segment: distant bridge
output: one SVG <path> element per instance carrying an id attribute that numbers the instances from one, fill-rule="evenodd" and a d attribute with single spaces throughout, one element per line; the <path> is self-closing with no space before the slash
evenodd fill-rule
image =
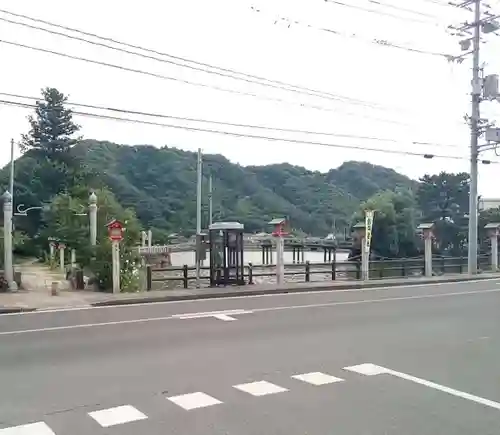
<path id="1" fill-rule="evenodd" d="M 352 244 L 352 240 L 345 240 L 337 241 L 329 239 L 313 238 L 295 238 L 289 237 L 285 239 L 285 248 L 291 249 L 296 248 L 300 248 L 313 251 L 323 249 L 351 250 Z M 245 249 L 252 250 L 259 250 L 272 244 L 272 237 L 267 238 L 245 238 L 244 243 Z M 172 252 L 187 251 L 191 251 L 195 249 L 195 242 L 193 241 L 171 244 Z"/>

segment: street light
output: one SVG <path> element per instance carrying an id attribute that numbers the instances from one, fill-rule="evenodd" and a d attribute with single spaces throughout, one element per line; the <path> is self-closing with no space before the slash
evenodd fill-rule
<path id="1" fill-rule="evenodd" d="M 13 215 L 20 216 L 27 216 L 27 213 L 32 210 L 42 210 L 46 211 L 51 207 L 48 205 L 37 206 L 29 207 L 23 210 L 24 204 L 19 204 L 17 207 L 17 212 Z"/>

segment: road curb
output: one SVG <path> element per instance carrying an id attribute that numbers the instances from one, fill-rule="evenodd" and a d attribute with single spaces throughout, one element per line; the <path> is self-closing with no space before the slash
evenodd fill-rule
<path id="1" fill-rule="evenodd" d="M 11 314 L 29 312 L 33 312 L 38 310 L 37 308 L 21 307 L 0 307 L 0 315 L 3 314 Z"/>
<path id="2" fill-rule="evenodd" d="M 259 296 L 266 295 L 276 295 L 294 293 L 301 293 L 356 289 L 407 286 L 409 287 L 419 285 L 462 282 L 495 279 L 500 279 L 500 274 L 498 277 L 490 275 L 486 276 L 477 275 L 469 277 L 452 277 L 440 280 L 432 279 L 409 281 L 404 283 L 400 282 L 378 282 L 374 281 L 333 285 L 329 282 L 319 286 L 314 286 L 286 288 L 270 288 L 258 290 L 252 290 L 250 285 L 243 289 L 235 290 L 224 292 L 212 292 L 203 293 L 180 295 L 169 295 L 137 297 L 119 300 L 111 299 L 90 303 L 85 305 L 86 308 L 93 307 L 106 307 L 154 303 L 157 302 L 168 302 L 211 299 L 219 299 L 231 297 Z M 0 307 L 0 315 L 11 314 L 18 314 L 34 312 L 47 312 L 59 307 L 47 308 L 19 307 L 10 307 Z M 77 309 L 80 307 L 65 307 L 69 309 Z"/>
<path id="3" fill-rule="evenodd" d="M 373 288 L 407 286 L 447 283 L 462 282 L 481 280 L 494 279 L 492 276 L 477 276 L 477 275 L 469 278 L 457 277 L 440 280 L 434 280 L 430 279 L 426 280 L 412 281 L 403 283 L 399 282 L 389 283 L 385 282 L 353 283 L 342 285 L 336 285 L 326 284 L 323 286 L 286 288 L 280 289 L 269 289 L 255 290 L 247 289 L 224 292 L 204 293 L 180 295 L 168 295 L 132 298 L 120 300 L 108 300 L 91 303 L 90 306 L 97 307 L 142 304 L 146 303 L 167 302 L 207 299 L 217 299 L 231 297 L 258 296 L 275 294 L 302 293 L 324 291 L 346 290 L 351 289 Z"/>

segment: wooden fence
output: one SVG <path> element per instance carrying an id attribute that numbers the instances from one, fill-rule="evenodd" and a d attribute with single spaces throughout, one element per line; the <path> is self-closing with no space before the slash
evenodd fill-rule
<path id="1" fill-rule="evenodd" d="M 302 264 L 285 264 L 285 276 L 303 276 L 303 282 L 311 282 L 313 275 L 324 275 L 323 280 L 328 279 L 333 281 L 338 280 L 361 280 L 361 263 L 357 261 L 350 261 L 323 263 L 311 263 L 307 261 Z M 398 278 L 416 276 L 423 276 L 425 272 L 424 259 L 420 258 L 408 259 L 392 259 L 371 261 L 369 271 L 370 279 Z M 147 290 L 151 290 L 156 287 L 158 283 L 181 282 L 183 288 L 188 288 L 190 282 L 196 279 L 195 273 L 196 267 L 186 265 L 179 267 L 156 268 L 151 266 L 147 266 Z M 449 273 L 459 274 L 467 272 L 467 257 L 433 257 L 433 274 L 438 275 Z M 256 278 L 275 277 L 275 265 L 254 265 L 250 263 L 243 268 L 247 284 L 254 284 Z M 480 255 L 478 259 L 479 268 L 483 270 L 491 270 L 490 255 Z M 200 267 L 201 273 L 200 280 L 209 281 L 209 266 Z"/>

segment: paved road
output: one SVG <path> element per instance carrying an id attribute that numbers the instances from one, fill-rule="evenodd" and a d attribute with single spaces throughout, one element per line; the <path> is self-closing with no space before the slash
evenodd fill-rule
<path id="1" fill-rule="evenodd" d="M 445 435 L 498 434 L 500 422 L 500 280 L 465 283 L 238 298 L 34 313 L 0 316 L 0 435 L 190 434 L 260 435 L 265 434 L 310 435 L 386 435 L 441 434 Z"/>

